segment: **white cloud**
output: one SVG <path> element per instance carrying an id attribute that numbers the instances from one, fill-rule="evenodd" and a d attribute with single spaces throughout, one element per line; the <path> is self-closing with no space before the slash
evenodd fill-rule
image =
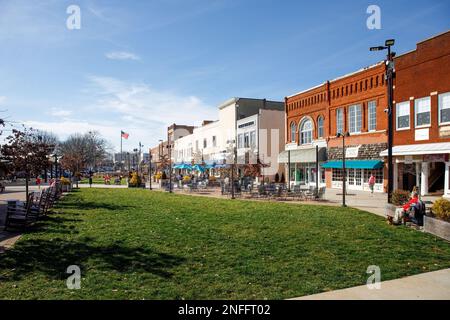
<path id="1" fill-rule="evenodd" d="M 188 124 L 198 124 L 205 119 L 213 119 L 217 118 L 217 110 L 207 105 L 199 98 L 195 96 L 183 96 L 170 91 L 161 91 L 156 89 L 145 83 L 132 83 L 124 82 L 118 79 L 110 77 L 91 76 L 89 79 L 91 83 L 93 92 L 95 92 L 99 95 L 97 105 L 107 111 L 114 111 L 137 125 L 143 125 L 151 123 L 158 123 L 164 127 L 173 123 Z"/>
<path id="2" fill-rule="evenodd" d="M 145 148 L 151 147 L 157 144 L 159 139 L 164 139 L 167 134 L 167 127 L 174 123 L 190 125 L 199 125 L 203 119 L 216 119 L 218 115 L 217 109 L 206 105 L 200 98 L 193 96 L 184 96 L 168 91 L 160 91 L 144 83 L 133 83 L 125 82 L 115 78 L 107 77 L 92 76 L 88 78 L 90 86 L 83 94 L 90 102 L 73 110 L 69 108 L 52 108 L 48 114 L 59 118 L 54 120 L 38 121 L 24 121 L 26 126 L 52 132 L 63 140 L 73 133 L 83 133 L 93 130 L 97 131 L 113 145 L 118 152 L 120 146 L 120 131 L 123 130 L 130 134 L 130 138 L 122 141 L 124 150 L 130 150 L 137 147 L 140 141 L 144 144 Z M 78 110 L 83 110 L 82 114 Z"/>
<path id="3" fill-rule="evenodd" d="M 0 96 L 0 105 L 4 103 L 6 100 L 6 96 Z"/>
<path id="4" fill-rule="evenodd" d="M 70 117 L 73 113 L 71 110 L 55 108 L 52 108 L 48 114 L 55 117 L 60 117 L 65 118 Z"/>
<path id="5" fill-rule="evenodd" d="M 133 53 L 124 51 L 117 51 L 113 52 L 110 52 L 105 55 L 108 59 L 117 60 L 140 60 L 140 57 L 137 55 Z"/>

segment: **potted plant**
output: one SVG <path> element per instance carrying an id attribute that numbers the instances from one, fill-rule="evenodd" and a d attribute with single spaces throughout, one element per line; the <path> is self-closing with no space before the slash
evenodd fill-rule
<path id="1" fill-rule="evenodd" d="M 385 212 L 387 217 L 394 217 L 395 212 L 398 207 L 400 207 L 409 201 L 410 195 L 411 194 L 407 191 L 403 190 L 395 190 L 392 194 L 391 199 L 392 203 L 390 204 L 386 204 L 385 208 Z"/>
<path id="2" fill-rule="evenodd" d="M 430 233 L 446 240 L 450 241 L 450 201 L 443 198 L 440 198 L 433 203 L 430 214 L 424 217 L 424 231 Z"/>
<path id="3" fill-rule="evenodd" d="M 137 172 L 133 172 L 129 181 L 128 186 L 134 188 L 140 187 L 141 185 L 141 178 L 138 174 Z"/>
<path id="4" fill-rule="evenodd" d="M 60 181 L 61 183 L 63 193 L 64 192 L 70 192 L 71 182 L 70 180 L 64 177 L 61 177 Z"/>

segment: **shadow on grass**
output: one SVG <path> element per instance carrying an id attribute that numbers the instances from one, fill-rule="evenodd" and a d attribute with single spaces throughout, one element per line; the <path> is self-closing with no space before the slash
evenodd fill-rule
<path id="1" fill-rule="evenodd" d="M 58 211 L 66 209 L 87 210 L 103 209 L 112 211 L 123 210 L 134 208 L 133 206 L 115 204 L 96 201 L 72 201 L 65 201 L 58 203 L 54 210 Z"/>
<path id="2" fill-rule="evenodd" d="M 76 241 L 69 241 L 61 239 L 40 240 L 30 240 L 17 243 L 15 247 L 2 255 L 0 262 L 0 281 L 17 281 L 36 273 L 43 273 L 50 278 L 57 279 L 67 279 L 66 271 L 68 266 L 75 265 L 80 267 L 84 276 L 92 270 L 98 271 L 128 273 L 149 273 L 169 279 L 173 273 L 169 270 L 185 262 L 184 258 L 155 251 L 149 248 L 141 247 L 133 247 L 124 245 L 122 241 L 117 241 L 108 245 L 94 244 L 92 238 L 85 237 Z"/>

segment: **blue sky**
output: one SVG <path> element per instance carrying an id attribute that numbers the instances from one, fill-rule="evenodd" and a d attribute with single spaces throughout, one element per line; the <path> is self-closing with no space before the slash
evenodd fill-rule
<path id="1" fill-rule="evenodd" d="M 450 29 L 450 4 L 448 0 L 409 1 L 403 0 L 383 1 L 346 0 L 342 1 L 208 0 L 108 1 L 98 0 L 0 0 L 0 108 L 2 115 L 13 125 L 20 123 L 55 132 L 62 140 L 70 133 L 97 130 L 117 148 L 120 142 L 121 128 L 131 134 L 124 148 L 134 149 L 140 140 L 147 148 L 164 137 L 167 125 L 174 122 L 181 124 L 198 124 L 202 119 L 217 119 L 217 105 L 230 97 L 240 96 L 281 100 L 286 96 L 381 60 L 384 53 L 368 52 L 370 46 L 383 44 L 386 38 L 396 38 L 395 52 L 400 53 L 415 49 L 416 42 Z M 370 30 L 366 27 L 367 7 L 373 3 L 381 8 L 381 30 Z M 74 4 L 81 8 L 81 30 L 67 30 L 67 7 Z"/>

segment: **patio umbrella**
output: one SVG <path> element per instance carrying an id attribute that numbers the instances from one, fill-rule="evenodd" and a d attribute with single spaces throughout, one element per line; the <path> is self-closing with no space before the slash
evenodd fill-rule
<path id="1" fill-rule="evenodd" d="M 216 166 L 216 163 L 211 163 L 213 164 L 207 164 L 205 167 L 205 169 L 212 169 L 216 168 L 217 164 Z"/>
<path id="2" fill-rule="evenodd" d="M 179 166 L 179 169 L 193 170 L 192 169 L 191 165 L 187 164 L 182 164 Z"/>
<path id="3" fill-rule="evenodd" d="M 205 170 L 205 168 L 200 165 L 196 164 L 192 166 L 192 170 L 198 171 L 200 172 L 204 172 Z"/>
<path id="4" fill-rule="evenodd" d="M 172 168 L 175 169 L 185 169 L 190 170 L 193 168 L 188 164 L 180 164 L 176 165 Z"/>

